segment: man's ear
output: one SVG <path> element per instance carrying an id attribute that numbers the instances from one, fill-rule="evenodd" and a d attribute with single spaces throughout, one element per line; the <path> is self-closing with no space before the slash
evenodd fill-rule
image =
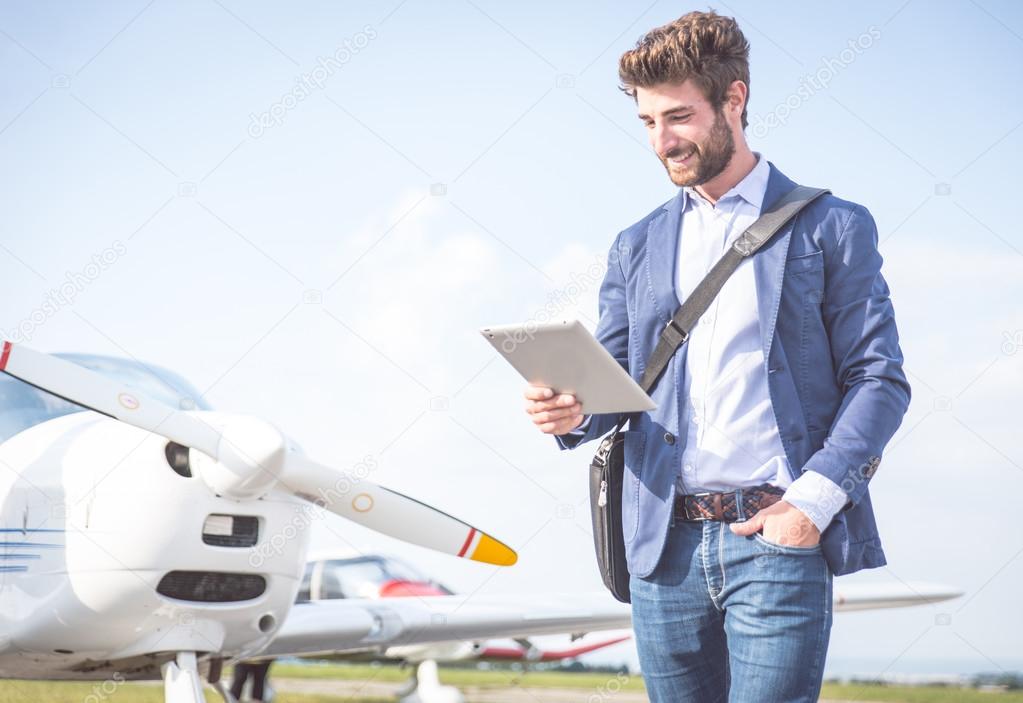
<path id="1" fill-rule="evenodd" d="M 748 96 L 748 87 L 742 80 L 736 80 L 731 83 L 726 94 L 726 99 L 730 110 L 741 116 Z"/>

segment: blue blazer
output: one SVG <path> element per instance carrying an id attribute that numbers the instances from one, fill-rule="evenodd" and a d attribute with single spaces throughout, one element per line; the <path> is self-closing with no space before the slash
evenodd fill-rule
<path id="1" fill-rule="evenodd" d="M 813 202 L 754 255 L 757 301 L 770 398 L 793 477 L 812 469 L 833 480 L 850 498 L 822 535 L 822 552 L 834 575 L 886 565 L 867 488 L 884 448 L 900 424 L 910 400 L 910 388 L 902 368 L 903 361 L 888 286 L 882 276 L 877 231 L 872 215 L 862 206 L 826 193 Z M 608 256 L 608 267 L 599 294 L 600 317 L 595 336 L 638 382 L 662 329 L 680 304 L 674 284 L 681 220 L 688 195 L 681 188 L 677 196 L 616 236 Z M 680 424 L 684 406 L 681 394 L 687 346 L 681 347 L 651 393 L 657 409 L 633 415 L 624 438 L 625 473 L 622 518 L 629 571 L 641 577 L 650 575 L 658 564 L 671 522 L 675 485 L 688 432 Z M 586 425 L 556 439 L 564 450 L 604 435 L 614 427 L 616 415 L 592 415 Z M 796 185 L 769 162 L 770 172 L 764 202 L 765 209 Z"/>

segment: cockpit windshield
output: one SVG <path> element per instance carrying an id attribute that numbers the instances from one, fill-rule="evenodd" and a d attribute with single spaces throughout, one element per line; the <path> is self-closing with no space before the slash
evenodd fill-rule
<path id="1" fill-rule="evenodd" d="M 59 357 L 85 367 L 173 407 L 188 410 L 210 410 L 210 406 L 203 400 L 197 390 L 180 376 L 165 369 L 131 360 L 110 357 L 78 354 L 55 354 Z M 22 431 L 48 420 L 84 410 L 81 406 L 64 400 L 5 374 L 0 374 L 0 443 Z"/>

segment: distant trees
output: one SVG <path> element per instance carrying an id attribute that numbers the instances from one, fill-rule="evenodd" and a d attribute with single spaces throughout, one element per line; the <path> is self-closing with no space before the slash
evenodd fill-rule
<path id="1" fill-rule="evenodd" d="M 974 675 L 971 680 L 971 685 L 976 688 L 985 687 L 996 687 L 1005 690 L 1019 690 L 1023 689 L 1023 673 L 1019 672 L 985 672 Z"/>

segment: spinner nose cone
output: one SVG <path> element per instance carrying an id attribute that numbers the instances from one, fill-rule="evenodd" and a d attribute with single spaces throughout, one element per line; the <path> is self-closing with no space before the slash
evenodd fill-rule
<path id="1" fill-rule="evenodd" d="M 216 494 L 238 499 L 253 499 L 265 494 L 278 481 L 286 452 L 286 441 L 282 434 L 272 425 L 257 418 L 241 416 L 232 416 L 223 423 L 218 448 L 218 455 L 215 459 L 193 451 L 193 456 L 203 479 Z"/>

